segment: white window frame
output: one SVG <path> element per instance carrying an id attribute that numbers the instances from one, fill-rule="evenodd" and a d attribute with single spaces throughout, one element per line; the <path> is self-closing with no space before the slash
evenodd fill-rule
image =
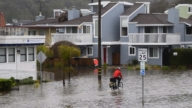
<path id="1" fill-rule="evenodd" d="M 100 23 L 98 22 L 98 19 L 94 19 L 94 38 L 98 38 L 98 35 L 96 36 L 95 34 L 96 34 L 95 28 L 97 28 L 95 27 L 95 21 L 97 20 L 98 23 Z M 100 26 L 98 25 L 98 26 Z M 99 34 L 99 33 L 98 33 Z"/>
<path id="2" fill-rule="evenodd" d="M 5 48 L 0 48 L 0 49 L 4 49 L 5 50 L 5 54 L 0 54 L 0 57 L 4 57 L 5 59 L 5 61 L 0 61 L 0 63 L 6 63 L 7 61 L 7 49 Z"/>
<path id="3" fill-rule="evenodd" d="M 156 58 L 154 59 L 159 58 L 159 48 L 155 47 L 151 47 L 149 48 L 148 49 L 148 58 Z M 157 57 L 150 57 L 150 48 L 154 48 L 152 49 L 157 48 Z"/>
<path id="4" fill-rule="evenodd" d="M 84 34 L 88 34 L 92 33 L 91 29 L 91 25 L 83 25 L 82 30 L 83 35 Z M 84 26 L 86 26 L 86 32 L 87 32 L 87 27 L 90 27 L 90 33 L 86 33 L 84 33 Z"/>
<path id="5" fill-rule="evenodd" d="M 120 36 L 123 37 L 127 37 L 128 35 L 128 18 L 120 18 Z M 127 35 L 122 35 L 122 27 L 123 29 L 122 25 L 122 21 L 123 19 L 126 20 L 127 24 L 127 28 L 126 26 L 127 30 Z"/>
<path id="6" fill-rule="evenodd" d="M 93 47 L 91 45 L 90 47 L 86 47 L 86 55 L 91 56 L 93 56 Z M 88 54 L 88 49 L 91 48 L 92 52 L 92 54 Z"/>
<path id="7" fill-rule="evenodd" d="M 136 56 L 136 47 L 130 46 L 128 48 L 128 52 L 129 56 Z M 134 50 L 134 54 L 129 53 L 131 52 L 131 50 L 130 52 L 131 48 L 135 49 Z"/>
<path id="8" fill-rule="evenodd" d="M 28 47 L 28 57 L 28 61 L 34 61 L 35 60 L 34 56 L 35 57 L 34 53 L 35 51 L 34 52 L 34 47 Z M 32 52 L 33 51 L 31 54 L 29 49 L 32 48 Z M 32 56 L 32 59 L 29 58 Z"/>
<path id="9" fill-rule="evenodd" d="M 15 48 L 8 48 L 8 62 L 15 62 L 15 56 L 16 58 L 15 53 Z M 13 54 L 11 54 L 9 53 L 9 49 L 14 49 Z M 13 55 L 13 61 L 10 61 L 10 57 L 12 57 Z"/>
<path id="10" fill-rule="evenodd" d="M 20 62 L 25 62 L 27 61 L 27 48 L 25 47 L 21 47 L 20 50 L 20 58 Z M 24 48 L 25 49 L 25 53 L 22 53 L 21 49 Z M 25 60 L 23 61 L 21 59 L 22 59 L 22 55 L 23 57 L 25 54 Z"/>

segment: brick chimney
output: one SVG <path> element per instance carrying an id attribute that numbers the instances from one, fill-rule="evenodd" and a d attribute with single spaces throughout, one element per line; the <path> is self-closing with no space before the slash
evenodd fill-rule
<path id="1" fill-rule="evenodd" d="M 0 14 L 0 27 L 4 27 L 6 25 L 5 22 L 4 13 L 2 11 Z"/>

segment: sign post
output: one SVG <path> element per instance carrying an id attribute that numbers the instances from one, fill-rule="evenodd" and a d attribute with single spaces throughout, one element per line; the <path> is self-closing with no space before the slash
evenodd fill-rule
<path id="1" fill-rule="evenodd" d="M 40 68 L 41 76 L 41 87 L 42 89 L 42 85 L 43 75 L 42 68 L 42 64 L 47 57 L 45 55 L 41 50 L 36 57 L 40 64 Z"/>
<path id="2" fill-rule="evenodd" d="M 144 107 L 144 82 L 145 68 L 145 62 L 147 62 L 147 49 L 145 48 L 139 48 L 138 51 L 138 61 L 140 61 L 140 75 L 142 75 L 142 104 Z"/>

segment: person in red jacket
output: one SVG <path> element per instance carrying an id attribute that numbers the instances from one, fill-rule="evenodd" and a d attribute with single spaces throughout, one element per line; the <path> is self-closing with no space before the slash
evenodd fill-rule
<path id="1" fill-rule="evenodd" d="M 118 87 L 122 78 L 123 79 L 121 72 L 120 67 L 117 67 L 115 71 L 114 72 L 113 76 L 116 80 L 117 81 L 118 79 Z"/>

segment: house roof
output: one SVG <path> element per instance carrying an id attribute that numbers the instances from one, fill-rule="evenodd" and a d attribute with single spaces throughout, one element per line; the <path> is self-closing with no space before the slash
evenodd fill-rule
<path id="1" fill-rule="evenodd" d="M 92 14 L 89 15 L 85 16 L 84 16 L 74 19 L 67 21 L 59 23 L 59 22 L 54 23 L 54 25 L 78 25 L 84 22 L 92 22 Z"/>
<path id="2" fill-rule="evenodd" d="M 168 15 L 166 14 L 139 14 L 129 22 L 137 22 L 137 24 L 174 24 L 170 22 L 168 20 Z M 192 20 L 181 18 L 180 17 L 180 22 L 184 22 L 188 24 L 192 25 Z"/>
<path id="3" fill-rule="evenodd" d="M 188 20 L 192 20 L 192 16 L 191 14 L 188 18 Z"/>
<path id="4" fill-rule="evenodd" d="M 138 22 L 138 24 L 173 24 L 169 22 L 167 20 L 167 15 L 165 14 L 139 14 L 129 22 Z"/>
<path id="5" fill-rule="evenodd" d="M 105 13 L 115 5 L 118 3 L 110 2 L 112 3 L 108 3 L 105 7 L 101 8 L 101 15 L 105 14 Z M 93 16 L 97 16 L 98 15 L 98 11 L 97 13 Z"/>
<path id="6" fill-rule="evenodd" d="M 34 22 L 33 20 L 22 20 L 18 21 L 15 25 L 20 26 L 21 24 L 24 25 Z"/>
<path id="7" fill-rule="evenodd" d="M 28 25 L 32 25 L 45 24 L 51 24 L 59 21 L 58 20 L 56 17 L 55 19 L 51 18 L 46 18 L 48 19 L 38 20 L 40 21 L 35 21 L 31 23 L 25 24 Z"/>
<path id="8" fill-rule="evenodd" d="M 126 15 L 127 16 L 134 12 L 134 11 L 140 7 L 143 3 L 135 3 L 135 4 L 124 11 L 125 12 L 120 15 Z"/>

